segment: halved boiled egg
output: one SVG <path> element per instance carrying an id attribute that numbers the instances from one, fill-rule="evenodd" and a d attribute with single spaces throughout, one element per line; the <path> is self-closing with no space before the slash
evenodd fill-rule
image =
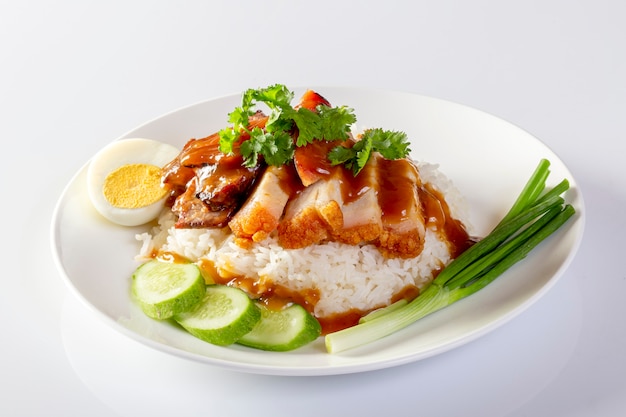
<path id="1" fill-rule="evenodd" d="M 88 194 L 96 210 L 107 219 L 117 224 L 127 226 L 135 226 L 147 223 L 157 218 L 163 208 L 168 193 L 161 185 L 161 168 L 171 161 L 179 154 L 180 150 L 171 145 L 150 139 L 132 138 L 113 142 L 96 154 L 88 166 L 87 177 Z"/>

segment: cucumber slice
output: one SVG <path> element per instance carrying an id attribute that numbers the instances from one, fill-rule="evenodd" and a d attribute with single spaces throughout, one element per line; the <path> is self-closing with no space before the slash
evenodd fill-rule
<path id="1" fill-rule="evenodd" d="M 145 314 L 152 318 L 159 319 L 167 319 L 190 309 L 201 300 L 205 292 L 205 283 L 199 268 L 194 264 L 169 263 L 156 260 L 151 260 L 139 266 L 132 275 L 131 290 Z"/>
<path id="2" fill-rule="evenodd" d="M 179 324 L 195 337 L 213 344 L 224 346 L 232 344 L 254 327 L 261 318 L 261 313 L 259 309 L 246 293 L 238 288 L 221 285 L 207 285 L 204 297 L 201 302 L 188 311 L 173 317 Z"/>
<path id="3" fill-rule="evenodd" d="M 288 307 L 281 310 L 272 310 L 261 304 L 258 304 L 261 314 L 261 320 L 251 331 L 240 338 L 237 343 L 254 348 L 271 351 L 287 351 L 296 349 L 305 345 L 313 341 L 319 337 L 321 333 L 321 327 L 316 318 L 300 305 L 294 303 Z"/>

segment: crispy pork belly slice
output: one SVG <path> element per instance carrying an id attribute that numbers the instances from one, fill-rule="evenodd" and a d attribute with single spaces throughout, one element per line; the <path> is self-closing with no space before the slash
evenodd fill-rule
<path id="1" fill-rule="evenodd" d="M 341 228 L 333 232 L 334 236 L 334 240 L 348 244 L 355 245 L 372 241 L 378 238 L 382 231 L 381 212 L 375 189 L 368 189 L 360 198 L 351 203 L 343 205 L 341 208 L 344 222 Z"/>
<path id="2" fill-rule="evenodd" d="M 276 229 L 278 225 L 290 196 L 294 191 L 290 185 L 295 175 L 292 165 L 284 165 L 279 167 L 269 166 L 265 170 L 251 195 L 229 223 L 230 228 L 235 236 L 240 239 L 260 242 Z"/>
<path id="3" fill-rule="evenodd" d="M 408 159 L 388 160 L 378 156 L 378 200 L 382 210 L 382 232 L 376 244 L 383 255 L 390 257 L 411 258 L 420 254 L 423 248 L 425 232 L 425 221 L 418 193 L 420 182 L 418 170 Z"/>
<path id="4" fill-rule="evenodd" d="M 341 209 L 342 200 L 341 181 L 337 176 L 332 176 L 327 179 L 318 181 L 307 187 L 298 195 L 287 204 L 283 218 L 278 226 L 278 236 L 279 244 L 285 248 L 292 249 L 304 247 L 329 240 L 334 233 L 343 226 L 343 215 Z"/>
<path id="5" fill-rule="evenodd" d="M 374 241 L 378 238 L 382 231 L 382 211 L 378 200 L 377 183 L 377 158 L 372 158 L 356 177 L 348 170 L 343 170 L 342 186 L 343 204 L 341 208 L 343 216 L 343 226 L 334 232 L 334 240 L 353 245 Z"/>

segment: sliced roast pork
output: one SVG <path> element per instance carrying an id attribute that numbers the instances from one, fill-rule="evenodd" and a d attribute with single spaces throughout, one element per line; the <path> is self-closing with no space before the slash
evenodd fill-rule
<path id="1" fill-rule="evenodd" d="M 304 247 L 329 240 L 333 234 L 343 226 L 343 215 L 341 209 L 342 201 L 341 182 L 339 176 L 331 176 L 318 181 L 305 188 L 294 198 L 288 202 L 282 219 L 278 226 L 278 238 L 281 246 L 292 249 Z"/>
<path id="2" fill-rule="evenodd" d="M 382 230 L 382 211 L 378 199 L 378 172 L 376 159 L 372 158 L 356 177 L 350 171 L 343 168 L 341 181 L 342 185 L 342 204 L 341 208 L 343 220 L 342 227 L 334 230 L 333 240 L 354 245 L 373 241 L 378 238 Z"/>
<path id="3" fill-rule="evenodd" d="M 266 168 L 250 196 L 228 224 L 236 238 L 242 239 L 244 244 L 246 239 L 257 242 L 261 241 L 271 234 L 277 227 L 289 198 L 303 187 L 298 180 L 292 165 L 284 165 L 279 167 L 271 166 Z"/>
<path id="4" fill-rule="evenodd" d="M 389 160 L 382 158 L 377 158 L 378 182 L 378 199 L 382 212 L 382 232 L 375 243 L 384 255 L 392 257 L 410 258 L 419 255 L 423 249 L 425 233 L 425 219 L 419 198 L 418 189 L 421 183 L 418 171 L 415 165 L 407 159 Z"/>

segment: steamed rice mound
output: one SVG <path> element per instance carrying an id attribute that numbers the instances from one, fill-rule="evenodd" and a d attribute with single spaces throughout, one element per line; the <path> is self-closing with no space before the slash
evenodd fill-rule
<path id="1" fill-rule="evenodd" d="M 137 239 L 143 243 L 137 259 L 146 259 L 156 251 L 175 253 L 194 262 L 209 261 L 222 277 L 246 276 L 261 284 L 277 284 L 296 292 L 316 290 L 320 296 L 312 312 L 319 318 L 340 314 L 355 310 L 365 312 L 390 304 L 396 295 L 412 286 L 421 289 L 433 279 L 433 273 L 447 264 L 451 256 L 446 242 L 441 240 L 439 233 L 430 229 L 426 230 L 424 249 L 418 257 L 410 259 L 386 258 L 372 245 L 354 246 L 335 242 L 313 245 L 300 249 L 283 249 L 272 236 L 245 249 L 235 243 L 235 239 L 228 229 L 175 229 L 176 217 L 170 210 L 164 210 L 151 232 L 137 235 Z M 463 222 L 470 233 L 465 204 L 458 191 L 449 180 L 439 172 L 436 165 L 417 163 L 422 182 L 429 183 L 445 197 L 452 215 Z"/>

